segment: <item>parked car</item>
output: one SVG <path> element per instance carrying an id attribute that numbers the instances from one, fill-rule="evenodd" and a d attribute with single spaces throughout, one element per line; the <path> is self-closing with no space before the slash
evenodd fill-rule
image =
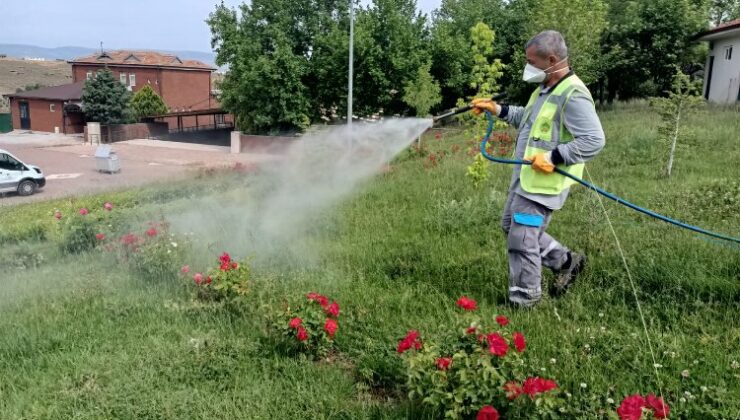
<path id="1" fill-rule="evenodd" d="M 32 195 L 36 190 L 45 186 L 46 180 L 42 171 L 38 166 L 30 165 L 26 164 L 10 153 L 0 148 L 0 193 L 17 191 L 18 195 L 25 196 Z"/>

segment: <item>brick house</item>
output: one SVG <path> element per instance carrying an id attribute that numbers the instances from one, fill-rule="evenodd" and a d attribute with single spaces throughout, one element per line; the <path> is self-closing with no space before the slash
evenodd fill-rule
<path id="1" fill-rule="evenodd" d="M 56 126 L 63 133 L 81 133 L 83 127 L 77 125 L 77 118 L 82 116 L 75 116 L 74 124 L 68 124 L 66 112 L 71 117 L 72 111 L 84 109 L 81 99 L 82 88 L 86 80 L 92 78 L 97 72 L 107 68 L 123 84 L 133 93 L 148 85 L 163 99 L 171 112 L 194 111 L 215 108 L 218 104 L 212 93 L 211 84 L 212 73 L 215 69 L 202 62 L 195 60 L 182 60 L 178 56 L 150 51 L 106 51 L 71 60 L 73 83 L 34 91 L 5 95 L 10 99 L 13 129 L 29 129 L 37 131 L 55 131 Z"/>
<path id="2" fill-rule="evenodd" d="M 85 124 L 84 115 L 81 111 L 81 96 L 84 82 L 68 84 L 35 90 L 6 95 L 10 101 L 12 128 L 48 132 L 59 132 L 67 134 L 82 132 Z"/>

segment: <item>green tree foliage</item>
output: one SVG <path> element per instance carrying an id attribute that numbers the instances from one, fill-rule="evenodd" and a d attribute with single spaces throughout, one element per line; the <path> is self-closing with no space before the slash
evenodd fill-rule
<path id="1" fill-rule="evenodd" d="M 530 26 L 530 37 L 544 30 L 553 29 L 561 32 L 568 46 L 570 64 L 585 83 L 590 84 L 598 80 L 603 74 L 605 69 L 601 55 L 600 36 L 607 26 L 606 16 L 607 8 L 603 0 L 569 0 L 566 5 L 562 0 L 541 0 L 534 12 Z"/>
<path id="2" fill-rule="evenodd" d="M 150 85 L 146 85 L 132 96 L 130 105 L 134 116 L 138 119 L 143 117 L 159 115 L 167 113 L 168 109 L 166 105 L 159 95 L 152 89 Z"/>
<path id="3" fill-rule="evenodd" d="M 403 101 L 416 111 L 416 115 L 422 117 L 429 115 L 430 110 L 441 102 L 440 88 L 439 83 L 434 80 L 430 73 L 430 63 L 419 67 L 416 79 L 411 82 L 407 83 L 404 89 L 404 94 Z"/>
<path id="4" fill-rule="evenodd" d="M 481 21 L 491 27 L 501 28 L 510 27 L 505 11 L 503 2 L 499 0 L 442 0 L 440 7 L 433 15 L 433 25 L 431 36 L 430 54 L 432 61 L 431 71 L 433 76 L 440 81 L 443 95 L 443 106 L 448 107 L 453 106 L 458 98 L 469 96 L 475 93 L 469 86 L 470 75 L 473 63 L 472 54 L 470 47 L 470 29 Z M 493 49 L 499 54 L 504 53 L 510 45 L 497 39 Z"/>
<path id="5" fill-rule="evenodd" d="M 725 22 L 740 18 L 740 0 L 711 0 L 710 11 L 710 20 L 715 26 Z"/>
<path id="6" fill-rule="evenodd" d="M 417 13 L 415 0 L 374 0 L 370 7 L 359 12 L 357 18 L 355 37 L 355 108 L 359 114 L 367 115 L 379 112 L 387 115 L 402 114 L 409 108 L 403 100 L 403 90 L 406 85 L 417 78 L 419 69 L 428 62 L 426 18 Z"/>
<path id="7" fill-rule="evenodd" d="M 676 69 L 672 83 L 672 87 L 666 98 L 651 98 L 651 105 L 655 107 L 661 117 L 662 122 L 659 128 L 659 135 L 661 140 L 669 146 L 668 158 L 666 169 L 666 175 L 670 177 L 672 170 L 676 149 L 679 140 L 685 137 L 686 131 L 683 125 L 686 114 L 699 107 L 705 103 L 701 95 L 701 82 L 697 81 L 692 81 L 689 76 L 680 71 L 680 69 Z"/>
<path id="8" fill-rule="evenodd" d="M 82 93 L 82 101 L 87 121 L 99 122 L 103 125 L 128 123 L 132 120 L 129 106 L 130 96 L 130 92 L 114 77 L 112 72 L 105 68 L 104 70 L 98 71 L 94 77 L 86 81 Z"/>
<path id="9" fill-rule="evenodd" d="M 704 1 L 682 0 L 662 0 L 638 1 L 610 0 L 608 18 L 610 24 L 602 39 L 602 46 L 606 58 L 609 99 L 619 98 L 626 99 L 634 97 L 657 96 L 671 89 L 676 66 L 688 72 L 698 69 L 704 62 L 701 45 L 692 41 L 693 36 L 707 27 L 707 9 Z"/>

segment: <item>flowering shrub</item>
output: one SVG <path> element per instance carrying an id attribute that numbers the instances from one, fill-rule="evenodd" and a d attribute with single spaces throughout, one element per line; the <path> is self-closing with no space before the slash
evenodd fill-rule
<path id="1" fill-rule="evenodd" d="M 339 329 L 338 319 L 340 314 L 340 305 L 335 301 L 331 301 L 327 296 L 312 292 L 307 294 L 304 301 L 294 306 L 289 306 L 272 318 L 272 329 L 277 332 L 278 339 L 286 350 L 293 353 L 303 353 L 318 357 L 326 357 L 334 348 L 334 339 Z"/>
<path id="2" fill-rule="evenodd" d="M 528 367 L 525 360 L 526 350 L 526 339 L 521 332 L 511 331 L 507 317 L 499 316 L 489 325 L 485 325 L 475 314 L 477 302 L 463 295 L 457 302 L 461 314 L 456 320 L 453 330 L 444 334 L 440 340 L 423 340 L 418 331 L 411 330 L 398 343 L 397 350 L 406 364 L 409 397 L 444 413 L 445 417 L 459 418 L 475 415 L 482 419 L 497 418 L 500 412 L 510 418 L 540 418 L 557 415 L 556 409 L 562 402 L 559 396 L 557 383 L 553 380 L 532 376 L 526 377 Z"/>
<path id="3" fill-rule="evenodd" d="M 169 232 L 168 224 L 164 222 L 152 223 L 142 236 L 132 233 L 128 233 L 120 237 L 118 244 L 120 248 L 123 261 L 128 264 L 131 269 L 139 275 L 147 279 L 155 280 L 176 278 L 188 244 L 185 239 Z"/>
<path id="4" fill-rule="evenodd" d="M 193 282 L 196 287 L 198 297 L 204 299 L 211 300 L 236 299 L 247 295 L 249 290 L 250 270 L 246 262 L 238 262 L 232 259 L 228 253 L 224 252 L 218 259 L 218 267 L 211 269 L 207 274 L 199 273 L 195 273 L 192 278 Z M 190 266 L 184 266 L 180 269 L 180 273 L 184 275 L 190 272 Z"/>
<path id="5" fill-rule="evenodd" d="M 81 208 L 76 212 L 64 218 L 60 211 L 55 211 L 54 216 L 58 221 L 60 232 L 60 246 L 63 252 L 74 254 L 88 251 L 94 249 L 99 241 L 96 237 L 97 230 L 96 225 L 100 218 L 96 218 L 89 214 L 89 210 L 85 208 Z"/>

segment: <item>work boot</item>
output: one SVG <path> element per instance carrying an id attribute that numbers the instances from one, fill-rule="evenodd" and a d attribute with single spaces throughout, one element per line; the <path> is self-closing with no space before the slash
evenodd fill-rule
<path id="1" fill-rule="evenodd" d="M 578 275 L 582 272 L 585 267 L 587 259 L 584 254 L 569 252 L 568 259 L 562 268 L 558 271 L 551 291 L 554 296 L 563 296 L 575 283 Z"/>

